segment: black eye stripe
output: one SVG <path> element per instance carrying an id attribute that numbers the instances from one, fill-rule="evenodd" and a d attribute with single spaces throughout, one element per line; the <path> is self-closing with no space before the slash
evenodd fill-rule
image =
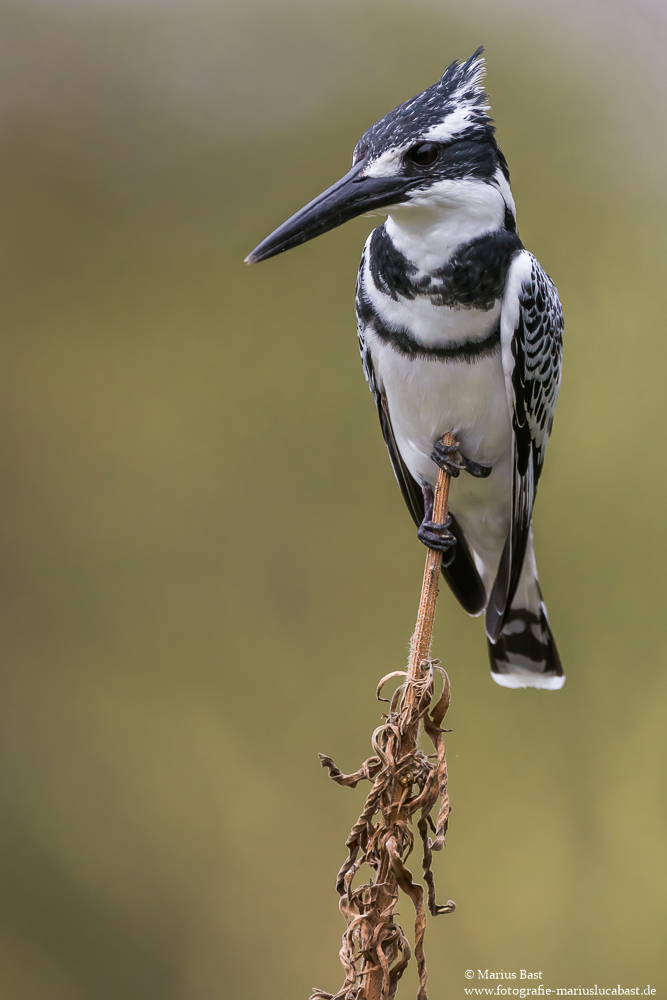
<path id="1" fill-rule="evenodd" d="M 405 153 L 405 158 L 420 166 L 427 166 L 435 162 L 440 152 L 440 148 L 438 144 L 430 142 L 424 142 L 413 147 Z"/>

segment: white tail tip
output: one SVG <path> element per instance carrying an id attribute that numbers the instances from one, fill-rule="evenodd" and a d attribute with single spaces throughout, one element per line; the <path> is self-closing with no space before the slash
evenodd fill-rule
<path id="1" fill-rule="evenodd" d="M 506 674 L 491 672 L 491 676 L 498 685 L 506 688 L 519 689 L 532 687 L 548 690 L 558 690 L 562 688 L 565 682 L 565 675 L 541 674 L 528 671 L 518 671 L 516 667 L 513 674 Z"/>

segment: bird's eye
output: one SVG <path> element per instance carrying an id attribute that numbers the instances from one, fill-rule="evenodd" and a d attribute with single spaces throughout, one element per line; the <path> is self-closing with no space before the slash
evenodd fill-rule
<path id="1" fill-rule="evenodd" d="M 437 144 L 429 142 L 425 142 L 414 147 L 408 151 L 405 157 L 420 166 L 427 166 L 435 162 L 439 153 L 439 148 Z"/>

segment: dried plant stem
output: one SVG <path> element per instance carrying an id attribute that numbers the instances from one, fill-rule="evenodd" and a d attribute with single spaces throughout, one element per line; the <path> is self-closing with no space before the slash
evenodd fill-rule
<path id="1" fill-rule="evenodd" d="M 426 918 L 423 887 L 415 882 L 405 863 L 414 845 L 412 817 L 420 811 L 417 825 L 423 848 L 422 870 L 427 887 L 428 908 L 432 915 L 454 911 L 453 901 L 437 906 L 431 863 L 433 850 L 440 850 L 444 845 L 450 808 L 447 787 L 447 768 L 441 724 L 449 706 L 449 678 L 429 656 L 443 553 L 428 549 L 417 621 L 412 639 L 407 672 L 394 671 L 380 681 L 377 697 L 387 679 L 399 675 L 406 678 L 392 697 L 385 723 L 374 732 L 372 740 L 375 752 L 354 775 L 343 775 L 328 756 L 320 755 L 321 761 L 337 783 L 353 787 L 362 779 L 374 782 L 363 810 L 347 840 L 348 856 L 336 879 L 341 909 L 347 924 L 340 955 L 346 974 L 345 983 L 336 995 L 314 989 L 310 1000 L 392 1000 L 412 953 L 408 941 L 393 915 L 401 890 L 409 896 L 415 908 L 415 954 L 419 976 L 418 1000 L 427 1000 L 427 974 L 423 945 Z M 439 523 L 446 521 L 450 476 L 440 470 L 434 497 L 433 520 Z M 371 867 L 377 873 L 371 883 L 354 888 L 353 880 L 362 863 Z M 429 758 L 417 748 L 421 723 L 437 751 Z M 433 708 L 434 671 L 443 674 L 443 692 Z M 445 446 L 456 443 L 450 432 L 442 438 Z M 434 824 L 431 814 L 439 799 L 438 817 Z"/>
<path id="2" fill-rule="evenodd" d="M 409 752 L 416 748 L 419 737 L 419 717 L 412 721 L 414 703 L 418 699 L 429 660 L 443 553 L 429 548 L 426 555 L 421 594 L 416 624 L 411 643 L 404 697 L 405 705 L 411 717 L 411 723 L 405 727 L 402 736 L 402 751 Z M 449 490 L 451 476 L 440 468 L 435 490 L 432 520 L 437 523 L 443 523 L 447 517 Z M 381 912 L 399 898 L 398 889 L 394 875 L 388 872 L 378 872 L 378 881 L 385 881 L 386 887 L 379 895 L 378 908 Z M 380 966 L 369 973 L 366 989 L 366 1000 L 383 1000 L 383 971 Z M 397 783 L 393 790 L 393 801 L 398 807 L 403 791 L 402 786 Z M 443 444 L 452 445 L 456 439 L 449 431 L 443 438 Z"/>
<path id="3" fill-rule="evenodd" d="M 408 683 L 419 680 L 422 674 L 422 663 L 429 658 L 442 561 L 442 553 L 428 548 L 426 557 L 423 581 L 417 621 L 411 644 L 411 649 L 408 667 Z M 451 476 L 440 468 L 435 491 L 433 513 L 432 517 L 434 522 L 443 523 L 447 516 Z M 454 435 L 449 431 L 443 438 L 443 444 L 447 446 L 455 444 Z"/>

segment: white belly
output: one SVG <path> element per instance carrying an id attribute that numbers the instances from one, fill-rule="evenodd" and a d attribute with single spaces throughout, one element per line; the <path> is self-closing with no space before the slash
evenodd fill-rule
<path id="1" fill-rule="evenodd" d="M 450 484 L 450 506 L 477 556 L 486 582 L 495 575 L 500 554 L 509 530 L 512 438 L 510 417 L 500 353 L 471 363 L 406 358 L 368 330 L 366 336 L 378 382 L 385 391 L 397 446 L 411 474 L 418 482 L 435 486 L 439 468 L 429 459 L 435 441 L 449 431 L 454 432 L 464 456 L 494 469 L 488 478 L 479 480 L 464 472 Z"/>

